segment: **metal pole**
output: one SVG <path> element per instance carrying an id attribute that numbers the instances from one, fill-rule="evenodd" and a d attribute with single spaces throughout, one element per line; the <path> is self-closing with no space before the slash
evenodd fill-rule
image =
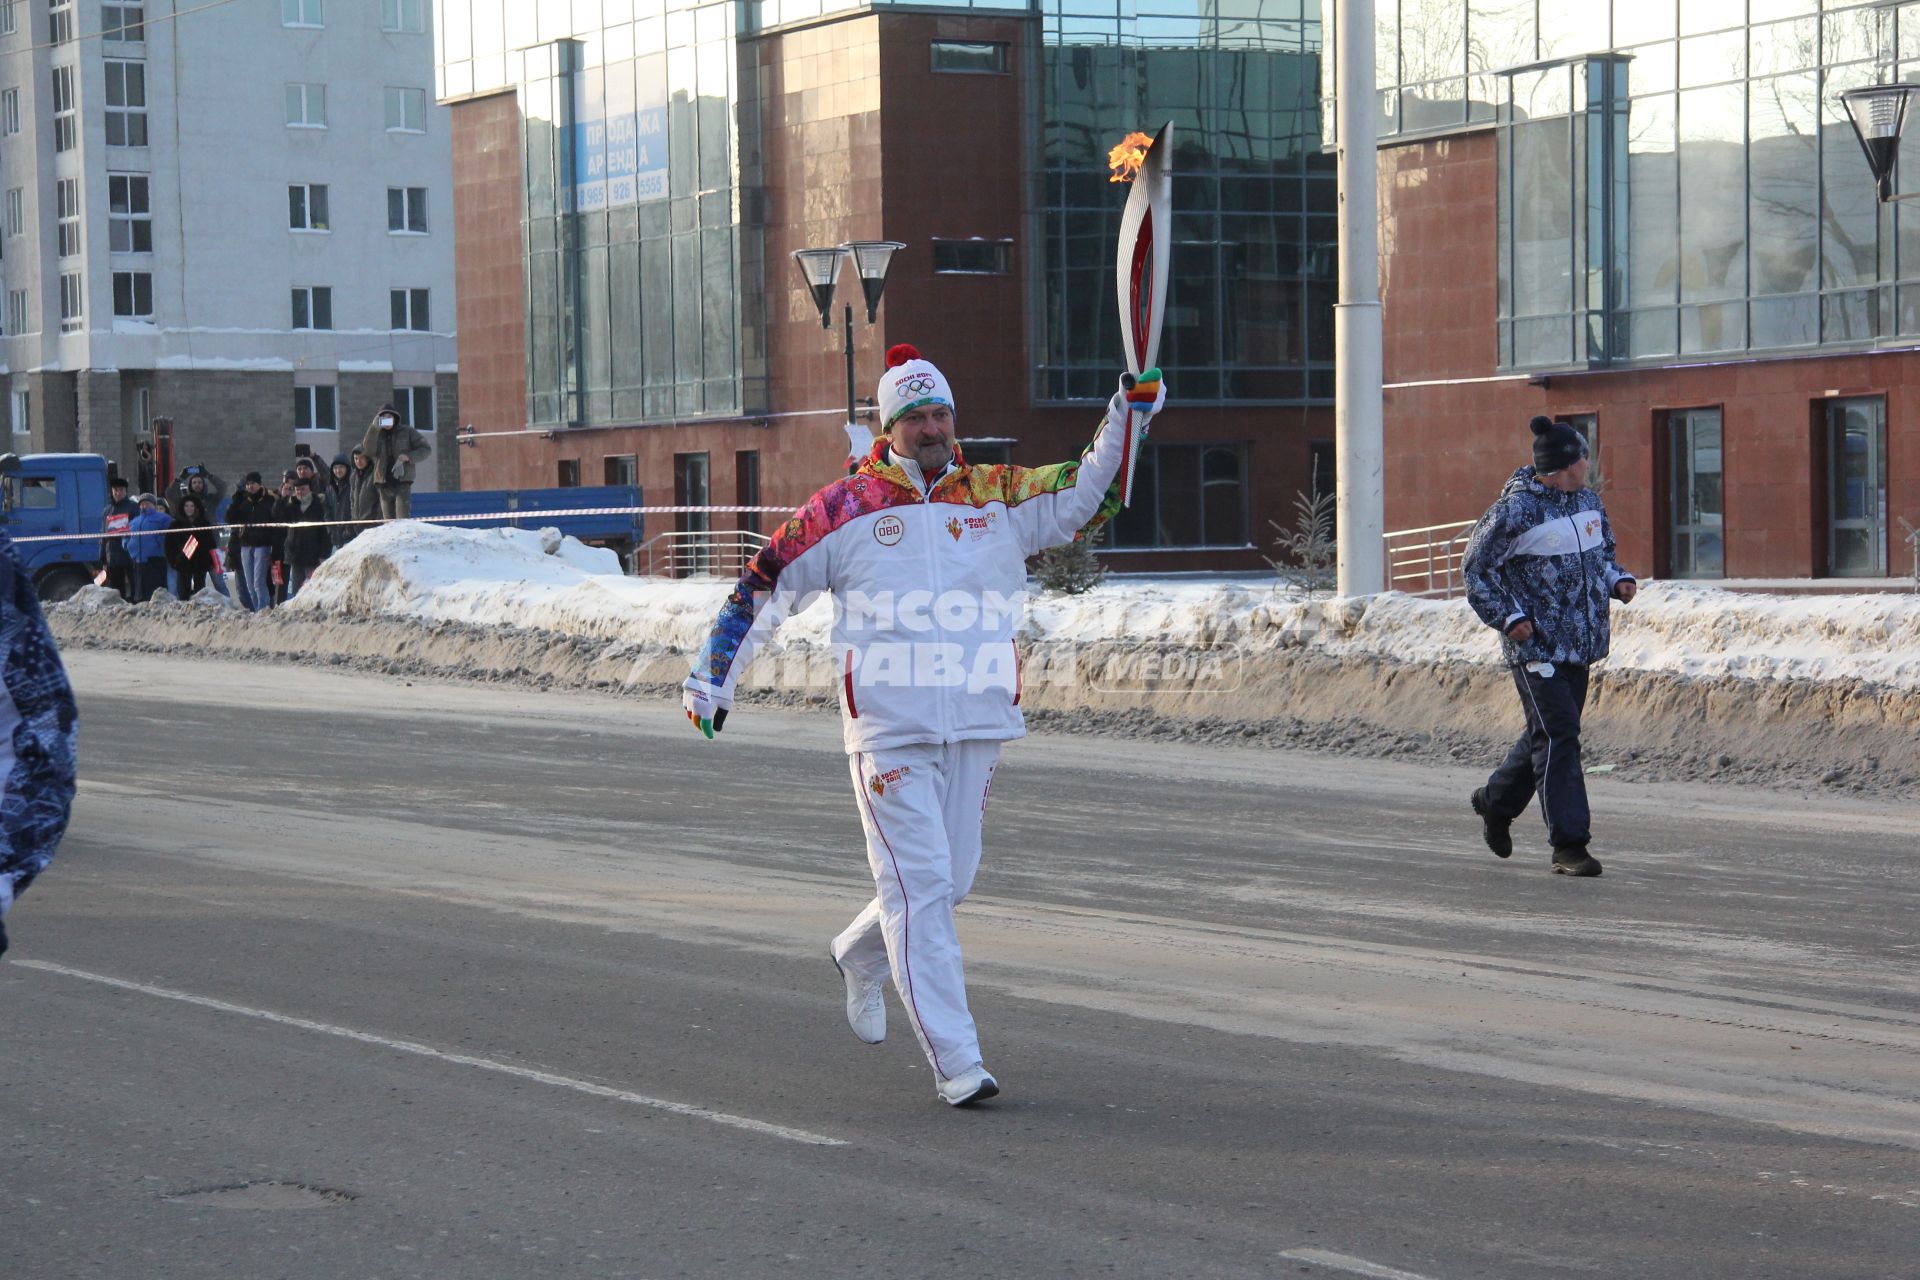
<path id="1" fill-rule="evenodd" d="M 855 394 L 854 313 L 852 304 L 847 304 L 844 313 L 844 328 L 846 375 L 847 423 L 857 424 Z"/>
<path id="2" fill-rule="evenodd" d="M 1383 408 L 1382 324 L 1379 295 L 1375 15 L 1373 0 L 1336 0 L 1337 89 L 1336 106 L 1338 194 L 1339 292 L 1336 308 L 1336 504 L 1338 527 L 1338 593 L 1345 598 L 1384 589 Z"/>

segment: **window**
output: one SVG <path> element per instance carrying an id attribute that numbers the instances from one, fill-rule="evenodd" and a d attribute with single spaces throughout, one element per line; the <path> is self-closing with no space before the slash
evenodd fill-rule
<path id="1" fill-rule="evenodd" d="M 56 45 L 69 42 L 73 39 L 73 11 L 67 0 L 55 0 L 50 4 L 49 23 L 49 42 Z"/>
<path id="2" fill-rule="evenodd" d="M 77 126 L 75 114 L 74 69 L 71 65 L 52 68 L 52 99 L 54 110 L 55 151 L 62 152 L 73 149 L 77 144 Z"/>
<path id="3" fill-rule="evenodd" d="M 1670 495 L 1669 508 L 1671 576 L 1678 578 L 1719 578 L 1725 576 L 1724 547 L 1722 416 L 1719 408 L 1674 412 L 1667 419 L 1670 454 Z"/>
<path id="4" fill-rule="evenodd" d="M 16 6 L 17 0 L 0 0 L 0 36 L 16 34 L 17 29 Z"/>
<path id="5" fill-rule="evenodd" d="M 319 27 L 324 25 L 323 14 L 323 0 L 282 0 L 283 25 L 299 27 Z"/>
<path id="6" fill-rule="evenodd" d="M 325 128 L 327 124 L 326 105 L 326 85 L 313 83 L 292 83 L 285 86 L 285 116 L 287 126 L 295 128 Z"/>
<path id="7" fill-rule="evenodd" d="M 429 289 L 392 289 L 390 295 L 391 329 L 396 330 L 430 331 L 429 301 Z"/>
<path id="8" fill-rule="evenodd" d="M 424 132 L 426 127 L 425 116 L 425 89 L 387 86 L 385 90 L 385 126 L 388 132 Z"/>
<path id="9" fill-rule="evenodd" d="M 18 335 L 34 331 L 31 325 L 31 318 L 27 289 L 9 291 L 7 295 L 6 332 L 13 335 Z"/>
<path id="10" fill-rule="evenodd" d="M 58 510 L 60 505 L 59 494 L 59 483 L 56 477 L 43 475 L 9 478 L 10 501 L 8 505 L 19 510 Z"/>
<path id="11" fill-rule="evenodd" d="M 59 257 L 75 256 L 81 252 L 80 199 L 78 179 L 57 179 L 56 186 L 56 200 L 58 224 L 57 245 Z"/>
<path id="12" fill-rule="evenodd" d="M 426 233 L 428 229 L 426 207 L 427 190 L 423 187 L 408 187 L 404 188 L 388 188 L 389 233 Z"/>
<path id="13" fill-rule="evenodd" d="M 383 0 L 382 29 L 389 32 L 420 33 L 424 32 L 424 10 L 426 0 Z"/>
<path id="14" fill-rule="evenodd" d="M 0 135 L 12 136 L 21 132 L 19 99 L 19 92 L 17 88 L 9 88 L 0 93 Z"/>
<path id="15" fill-rule="evenodd" d="M 151 272 L 129 271 L 117 271 L 112 273 L 115 317 L 151 320 L 153 314 L 152 277 Z"/>
<path id="16" fill-rule="evenodd" d="M 294 389 L 295 431 L 337 431 L 337 389 L 333 386 L 298 386 Z"/>
<path id="17" fill-rule="evenodd" d="M 29 435 L 31 430 L 31 397 L 29 389 L 13 389 L 11 395 L 11 427 L 13 434 L 22 436 Z"/>
<path id="18" fill-rule="evenodd" d="M 137 42 L 144 40 L 144 7 L 139 5 L 102 4 L 102 37 L 104 41 Z"/>
<path id="19" fill-rule="evenodd" d="M 148 145 L 144 62 L 108 59 L 104 64 L 106 76 L 106 104 L 105 123 L 107 145 L 142 147 Z"/>
<path id="20" fill-rule="evenodd" d="M 328 187 L 324 184 L 297 184 L 289 186 L 289 226 L 291 230 L 324 232 L 330 230 L 328 207 Z"/>
<path id="21" fill-rule="evenodd" d="M 1625 354 L 1625 281 L 1628 261 L 1626 191 L 1629 134 L 1626 60 L 1612 55 L 1501 75 L 1497 144 L 1498 364 L 1501 368 L 1580 368 L 1606 363 Z"/>
<path id="22" fill-rule="evenodd" d="M 7 190 L 5 198 L 5 235 L 10 236 L 18 236 L 24 234 L 24 188 L 15 187 Z"/>
<path id="23" fill-rule="evenodd" d="M 1247 545 L 1246 470 L 1243 444 L 1184 445 L 1180 444 L 1149 444 L 1143 449 L 1134 483 L 1134 503 L 1112 521 L 1110 546 L 1121 550 L 1187 547 L 1242 547 Z"/>
<path id="24" fill-rule="evenodd" d="M 394 388 L 393 403 L 399 425 L 423 432 L 430 432 L 435 429 L 434 390 L 433 386 L 402 386 Z M 580 483 L 576 477 L 575 484 Z"/>
<path id="25" fill-rule="evenodd" d="M 1886 458 L 1886 402 L 1882 397 L 1836 399 L 1827 403 L 1828 572 L 1834 576 L 1882 577 L 1887 573 Z"/>
<path id="26" fill-rule="evenodd" d="M 637 455 L 616 455 L 603 458 L 603 484 L 612 487 L 631 487 L 637 485 Z"/>
<path id="27" fill-rule="evenodd" d="M 1008 240 L 990 240 L 976 238 L 965 240 L 933 240 L 934 272 L 941 274 L 971 274 L 1004 275 L 1011 273 L 1012 242 Z"/>
<path id="28" fill-rule="evenodd" d="M 327 286 L 294 287 L 291 292 L 291 327 L 296 330 L 331 330 L 333 326 L 331 288 Z"/>
<path id="29" fill-rule="evenodd" d="M 940 40 L 931 41 L 931 70 L 935 72 L 983 74 L 1001 74 L 1009 71 L 1009 45 L 1004 42 L 991 42 Z"/>
<path id="30" fill-rule="evenodd" d="M 573 487 L 580 487 L 580 463 L 578 459 L 562 459 L 557 461 L 557 486 L 562 488 Z"/>
<path id="31" fill-rule="evenodd" d="M 110 215 L 110 251 L 118 253 L 148 253 L 154 248 L 149 198 L 149 177 L 138 174 L 109 174 Z"/>
<path id="32" fill-rule="evenodd" d="M 60 275 L 61 332 L 78 332 L 84 325 L 84 277 L 77 272 Z"/>

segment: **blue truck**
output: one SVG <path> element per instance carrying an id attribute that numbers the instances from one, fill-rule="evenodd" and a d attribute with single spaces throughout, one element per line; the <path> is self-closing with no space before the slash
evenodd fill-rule
<path id="1" fill-rule="evenodd" d="M 50 540 L 21 543 L 16 549 L 43 601 L 65 600 L 93 580 L 99 570 L 100 537 L 109 496 L 107 459 L 95 454 L 0 455 L 0 519 L 12 539 L 46 537 Z M 416 517 L 487 515 L 496 518 L 454 522 L 465 528 L 554 528 L 585 543 L 614 549 L 626 564 L 644 539 L 644 517 L 637 513 L 560 517 L 545 513 L 581 509 L 627 509 L 641 506 L 641 490 L 630 485 L 522 490 L 458 491 L 414 494 L 413 513 Z M 224 515 L 224 502 L 215 517 Z"/>

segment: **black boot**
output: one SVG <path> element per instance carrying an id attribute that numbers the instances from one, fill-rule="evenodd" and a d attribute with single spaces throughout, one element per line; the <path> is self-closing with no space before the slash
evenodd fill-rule
<path id="1" fill-rule="evenodd" d="M 1602 874 L 1601 864 L 1589 854 L 1585 846 L 1572 846 L 1553 849 L 1552 868 L 1553 873 L 1579 877 L 1596 877 Z"/>
<path id="2" fill-rule="evenodd" d="M 1472 793 L 1470 800 L 1473 810 L 1483 819 L 1483 837 L 1489 849 L 1498 857 L 1505 859 L 1511 856 L 1513 848 L 1510 832 L 1510 821 L 1501 819 L 1493 815 L 1487 806 L 1484 787 Z"/>

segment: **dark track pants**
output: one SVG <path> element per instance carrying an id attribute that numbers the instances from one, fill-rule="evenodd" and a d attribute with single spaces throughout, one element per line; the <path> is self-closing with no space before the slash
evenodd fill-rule
<path id="1" fill-rule="evenodd" d="M 1521 815 L 1534 795 L 1538 796 L 1553 848 L 1584 848 L 1590 839 L 1590 813 L 1580 753 L 1580 721 L 1588 690 L 1589 670 L 1583 666 L 1555 664 L 1552 676 L 1542 676 L 1517 665 L 1512 668 L 1528 726 L 1486 785 L 1486 798 L 1493 814 L 1510 821 Z"/>

